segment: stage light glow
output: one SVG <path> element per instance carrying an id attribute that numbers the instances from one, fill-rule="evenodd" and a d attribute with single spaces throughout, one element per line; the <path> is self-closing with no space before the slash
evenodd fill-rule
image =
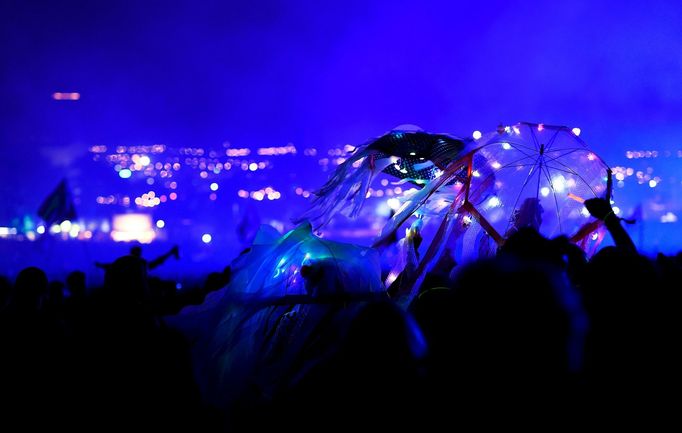
<path id="1" fill-rule="evenodd" d="M 574 135 L 579 136 L 581 132 L 581 129 L 577 127 L 573 127 L 575 128 L 571 128 L 573 129 L 571 130 Z"/>
<path id="2" fill-rule="evenodd" d="M 219 184 L 214 182 L 210 184 L 210 189 L 213 191 L 217 191 L 219 188 Z"/>
<path id="3" fill-rule="evenodd" d="M 139 159 L 138 161 L 140 165 L 144 166 L 148 166 L 151 162 L 150 158 L 147 156 L 146 155 L 142 155 Z"/>
<path id="4" fill-rule="evenodd" d="M 165 221 L 161 219 L 160 219 L 156 221 L 156 224 L 157 228 L 164 228 L 165 226 Z"/>
<path id="5" fill-rule="evenodd" d="M 65 220 L 59 225 L 62 232 L 69 232 L 71 229 L 72 225 L 71 221 L 67 220 Z"/>
<path id="6" fill-rule="evenodd" d="M 207 244 L 211 242 L 212 241 L 212 237 L 210 234 L 206 233 L 204 234 L 203 234 L 201 238 L 203 243 Z"/>
<path id="7" fill-rule="evenodd" d="M 479 131 L 477 130 L 472 133 L 472 137 L 476 140 L 480 139 L 482 137 L 482 133 Z"/>
<path id="8" fill-rule="evenodd" d="M 250 163 L 248 167 L 250 171 L 256 171 L 258 168 L 258 164 L 254 162 L 255 163 Z"/>
<path id="9" fill-rule="evenodd" d="M 502 148 L 505 150 L 510 150 L 512 147 L 509 143 L 505 142 L 502 143 Z"/>
<path id="10" fill-rule="evenodd" d="M 133 213 L 127 214 L 114 215 L 113 220 L 113 229 L 111 232 L 112 239 L 117 242 L 125 242 L 136 241 L 147 244 L 152 242 L 155 237 L 155 233 L 152 227 L 152 223 L 151 216 L 147 214 L 138 214 Z"/>
<path id="11" fill-rule="evenodd" d="M 36 232 L 39 234 L 44 234 L 45 232 L 45 226 L 41 225 L 40 225 L 36 228 Z"/>
<path id="12" fill-rule="evenodd" d="M 657 181 L 653 179 L 651 180 L 650 180 L 648 184 L 649 184 L 649 187 L 654 188 L 657 186 Z"/>

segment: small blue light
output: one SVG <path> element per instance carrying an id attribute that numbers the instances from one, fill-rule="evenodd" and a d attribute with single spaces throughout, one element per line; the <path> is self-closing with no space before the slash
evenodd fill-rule
<path id="1" fill-rule="evenodd" d="M 118 173 L 121 178 L 126 179 L 131 177 L 132 173 L 129 169 L 123 169 L 118 172 Z"/>

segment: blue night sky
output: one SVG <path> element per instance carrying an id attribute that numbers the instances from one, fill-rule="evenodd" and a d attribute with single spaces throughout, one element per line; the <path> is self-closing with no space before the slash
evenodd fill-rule
<path id="1" fill-rule="evenodd" d="M 163 143 L 173 146 L 219 146 L 227 140 L 235 146 L 283 146 L 292 141 L 298 148 L 360 144 L 401 124 L 416 124 L 428 131 L 465 135 L 521 121 L 581 127 L 581 137 L 612 166 L 624 165 L 626 149 L 682 150 L 682 4 L 678 1 L 587 1 L 553 2 L 521 1 L 251 1 L 0 1 L 0 166 L 5 204 L 0 212 L 0 223 L 5 225 L 14 214 L 33 211 L 61 177 L 82 178 L 84 169 L 76 163 L 92 144 L 114 145 Z M 54 91 L 81 92 L 79 102 L 51 100 Z M 667 174 L 679 172 L 679 159 Z"/>

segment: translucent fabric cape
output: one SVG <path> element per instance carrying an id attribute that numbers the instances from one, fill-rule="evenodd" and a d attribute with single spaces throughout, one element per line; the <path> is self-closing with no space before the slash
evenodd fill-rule
<path id="1" fill-rule="evenodd" d="M 230 411 L 241 405 L 266 401 L 304 375 L 306 371 L 334 350 L 346 323 L 365 302 L 387 298 L 381 281 L 379 255 L 373 249 L 321 239 L 313 234 L 310 223 L 306 222 L 282 236 L 276 237 L 270 229 L 262 229 L 252 247 L 232 263 L 233 279 L 228 286 L 210 295 L 202 306 L 185 308 L 178 316 L 168 318 L 168 323 L 184 332 L 191 339 L 196 378 L 205 399 L 215 406 Z"/>

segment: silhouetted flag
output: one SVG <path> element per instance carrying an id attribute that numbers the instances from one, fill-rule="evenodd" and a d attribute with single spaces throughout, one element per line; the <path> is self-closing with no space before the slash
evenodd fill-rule
<path id="1" fill-rule="evenodd" d="M 63 179 L 52 193 L 47 196 L 41 205 L 38 211 L 38 215 L 44 220 L 47 225 L 58 224 L 66 220 L 73 220 L 77 216 L 71 193 L 67 185 L 66 179 Z"/>

